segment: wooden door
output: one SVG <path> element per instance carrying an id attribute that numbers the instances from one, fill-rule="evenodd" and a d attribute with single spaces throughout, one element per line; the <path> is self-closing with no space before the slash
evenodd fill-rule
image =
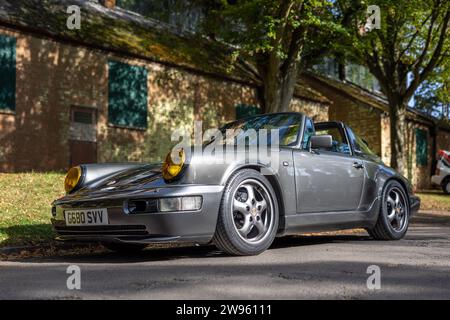
<path id="1" fill-rule="evenodd" d="M 71 107 L 70 138 L 69 142 L 70 150 L 70 167 L 75 166 L 80 164 L 97 163 L 97 122 L 96 109 L 84 107 Z"/>

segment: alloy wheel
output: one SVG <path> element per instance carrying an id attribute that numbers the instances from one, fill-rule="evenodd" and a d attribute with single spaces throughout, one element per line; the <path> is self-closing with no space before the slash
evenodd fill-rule
<path id="1" fill-rule="evenodd" d="M 262 241 L 269 235 L 274 219 L 274 213 L 273 202 L 267 188 L 261 183 L 254 179 L 247 179 L 240 183 L 233 196 L 233 201 L 232 210 L 234 226 L 241 238 L 248 243 L 256 244 Z"/>
<path id="2" fill-rule="evenodd" d="M 407 224 L 407 204 L 403 194 L 397 187 L 393 187 L 388 193 L 386 198 L 387 206 L 387 217 L 388 221 L 393 229 L 397 232 L 401 232 L 405 228 Z"/>

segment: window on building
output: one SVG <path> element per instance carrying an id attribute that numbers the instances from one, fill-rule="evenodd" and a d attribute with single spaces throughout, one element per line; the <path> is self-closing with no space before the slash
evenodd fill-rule
<path id="1" fill-rule="evenodd" d="M 0 35 L 0 104 L 0 110 L 8 110 L 15 111 L 15 100 L 16 78 L 16 39 L 12 37 Z"/>
<path id="2" fill-rule="evenodd" d="M 108 115 L 109 124 L 120 126 L 143 129 L 147 128 L 147 115 L 148 111 L 147 94 L 147 70 L 143 67 L 123 63 L 115 61 L 109 61 L 109 93 L 108 98 L 109 102 Z"/>
<path id="3" fill-rule="evenodd" d="M 260 114 L 260 108 L 257 106 L 253 105 L 240 104 L 235 107 L 236 112 L 236 118 L 237 120 L 240 119 L 254 115 Z"/>
<path id="4" fill-rule="evenodd" d="M 324 57 L 321 62 L 313 66 L 313 70 L 318 73 L 332 78 L 334 79 L 338 79 L 339 78 L 338 67 L 338 63 L 335 58 L 329 57 Z"/>
<path id="5" fill-rule="evenodd" d="M 427 165 L 428 155 L 428 147 L 427 132 L 428 131 L 417 128 L 416 131 L 416 164 L 420 166 L 425 166 Z"/>
<path id="6" fill-rule="evenodd" d="M 179 32 L 189 31 L 192 32 L 196 32 L 200 31 L 201 25 L 205 17 L 205 13 L 206 7 L 197 1 L 195 0 L 149 0 L 145 1 L 139 0 L 117 0 L 116 5 L 123 9 L 135 12 L 145 17 L 157 20 L 161 23 L 165 23 L 169 25 Z"/>
<path id="7" fill-rule="evenodd" d="M 381 92 L 380 86 L 378 81 L 370 72 L 367 67 L 351 63 L 347 63 L 345 67 L 346 80 L 357 85 L 366 89 L 373 92 Z"/>

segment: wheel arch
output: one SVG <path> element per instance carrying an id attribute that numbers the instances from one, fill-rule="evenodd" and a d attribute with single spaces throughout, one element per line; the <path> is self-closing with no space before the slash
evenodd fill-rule
<path id="1" fill-rule="evenodd" d="M 277 235 L 283 234 L 285 230 L 285 209 L 284 198 L 282 192 L 281 186 L 278 178 L 274 172 L 273 174 L 269 175 L 263 175 L 269 182 L 275 193 L 278 206 L 279 216 L 279 224 L 278 228 Z M 272 172 L 272 170 L 264 165 L 256 164 L 248 164 L 244 165 L 238 166 L 229 171 L 226 175 L 222 180 L 224 186 L 228 182 L 231 176 L 237 172 L 246 169 L 252 169 L 261 173 L 261 171 L 263 168 Z"/>
<path id="2" fill-rule="evenodd" d="M 395 181 L 399 183 L 403 188 L 406 195 L 406 201 L 408 202 L 408 206 L 410 206 L 409 191 L 409 189 L 407 183 L 402 179 L 396 176 L 392 176 L 385 180 L 384 184 L 383 182 L 383 188 L 382 186 L 381 190 L 380 199 L 387 184 L 391 181 Z"/>

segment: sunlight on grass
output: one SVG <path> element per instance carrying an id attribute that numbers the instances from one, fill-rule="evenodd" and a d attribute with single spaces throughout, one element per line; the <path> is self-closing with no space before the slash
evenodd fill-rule
<path id="1" fill-rule="evenodd" d="M 0 246 L 30 244 L 51 239 L 54 235 L 50 223 L 51 213 L 51 202 L 64 194 L 63 187 L 64 174 L 58 173 L 24 173 L 10 174 L 0 173 Z"/>
<path id="2" fill-rule="evenodd" d="M 425 192 L 417 193 L 421 200 L 421 209 L 424 210 L 431 210 L 448 211 L 450 215 L 450 195 L 445 195 L 444 193 L 436 191 L 432 190 L 434 191 L 429 191 Z"/>

